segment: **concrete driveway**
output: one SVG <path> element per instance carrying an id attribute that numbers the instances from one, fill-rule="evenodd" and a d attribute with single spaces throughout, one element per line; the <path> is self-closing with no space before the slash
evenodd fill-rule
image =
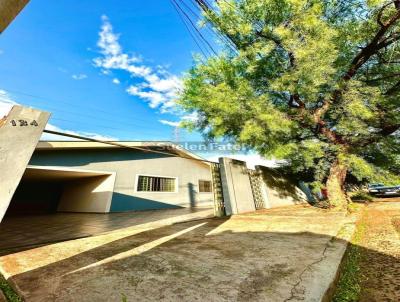
<path id="1" fill-rule="evenodd" d="M 74 239 L 89 237 L 120 229 L 131 226 L 140 225 L 147 223 L 159 223 L 168 224 L 196 219 L 208 218 L 214 216 L 214 212 L 212 208 L 180 208 L 178 209 L 172 209 L 145 211 L 116 213 L 106 213 L 102 214 L 88 213 L 60 213 L 36 215 L 12 216 L 6 216 L 0 225 L 0 255 L 5 255 L 14 252 L 29 249 L 40 245 L 44 245 Z"/>
<path id="2" fill-rule="evenodd" d="M 244 301 L 319 301 L 332 282 L 345 247 L 345 241 L 338 239 L 332 240 L 351 220 L 342 213 L 330 212 L 306 206 L 295 206 L 262 211 L 252 214 L 235 216 L 230 219 L 207 219 L 169 225 L 144 224 L 120 229 L 106 234 L 49 245 L 0 257 L 0 270 L 26 301 L 125 301 Z"/>

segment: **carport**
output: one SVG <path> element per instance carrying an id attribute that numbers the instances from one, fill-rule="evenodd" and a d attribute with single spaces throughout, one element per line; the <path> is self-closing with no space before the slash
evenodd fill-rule
<path id="1" fill-rule="evenodd" d="M 18 250 L 38 245 L 84 237 L 104 230 L 104 213 L 108 213 L 110 209 L 116 173 L 110 172 L 64 168 L 66 167 L 32 166 L 28 165 L 14 194 L 0 227 L 0 254 L 6 253 L 13 250 Z"/>
<path id="2" fill-rule="evenodd" d="M 28 166 L 19 184 L 6 213 L 6 216 L 15 216 L 39 214 L 48 214 L 58 212 L 76 212 L 105 213 L 109 212 L 114 186 L 115 176 L 114 172 L 93 171 L 74 169 L 70 169 L 63 167 Z"/>

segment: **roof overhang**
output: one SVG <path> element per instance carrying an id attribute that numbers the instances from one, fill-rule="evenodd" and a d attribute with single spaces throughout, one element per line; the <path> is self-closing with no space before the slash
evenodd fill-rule
<path id="1" fill-rule="evenodd" d="M 37 146 L 35 150 L 69 150 L 92 149 L 120 149 L 125 147 L 130 148 L 143 148 L 156 151 L 160 151 L 188 158 L 199 160 L 204 160 L 203 158 L 193 153 L 192 153 L 178 145 L 170 142 L 164 141 L 120 141 L 100 142 L 78 141 L 40 141 Z M 124 146 L 119 146 L 108 144 L 106 143 L 117 143 Z"/>
<path id="2" fill-rule="evenodd" d="M 23 179 L 28 180 L 67 180 L 79 178 L 84 178 L 102 176 L 107 176 L 115 174 L 115 172 L 98 171 L 79 169 L 72 169 L 64 167 L 52 166 L 40 166 L 28 165 L 23 175 Z"/>

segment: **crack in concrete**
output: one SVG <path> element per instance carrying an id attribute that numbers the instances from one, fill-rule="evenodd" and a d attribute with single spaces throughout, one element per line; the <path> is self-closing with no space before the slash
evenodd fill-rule
<path id="1" fill-rule="evenodd" d="M 335 239 L 333 235 L 330 240 L 327 242 L 323 251 L 320 258 L 306 266 L 306 267 L 301 273 L 298 278 L 298 282 L 295 283 L 292 288 L 290 297 L 284 300 L 284 302 L 286 302 L 294 300 L 294 299 L 299 300 L 304 300 L 304 297 L 298 296 L 295 295 L 299 293 L 297 288 L 303 281 L 303 275 L 313 266 L 323 261 L 326 257 L 326 253 L 328 249 Z M 305 289 L 303 289 L 301 293 L 303 296 L 305 292 Z"/>

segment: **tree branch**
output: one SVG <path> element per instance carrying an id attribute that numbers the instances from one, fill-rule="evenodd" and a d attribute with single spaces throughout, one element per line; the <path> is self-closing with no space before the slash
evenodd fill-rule
<path id="1" fill-rule="evenodd" d="M 382 48 L 387 46 L 397 40 L 392 39 L 390 43 L 382 41 L 388 31 L 400 18 L 400 0 L 396 0 L 392 2 L 390 2 L 395 4 L 397 11 L 385 24 L 380 20 L 377 21 L 381 26 L 373 38 L 355 57 L 352 61 L 348 70 L 341 79 L 345 82 L 347 82 L 352 79 L 360 68 L 374 55 Z M 324 132 L 326 127 L 324 122 L 322 118 L 325 113 L 329 110 L 331 104 L 337 102 L 338 98 L 342 95 L 344 88 L 338 89 L 334 91 L 330 100 L 325 100 L 324 104 L 314 112 L 313 116 L 318 130 L 322 133 Z M 381 10 L 381 13 L 384 8 L 384 6 Z"/>

